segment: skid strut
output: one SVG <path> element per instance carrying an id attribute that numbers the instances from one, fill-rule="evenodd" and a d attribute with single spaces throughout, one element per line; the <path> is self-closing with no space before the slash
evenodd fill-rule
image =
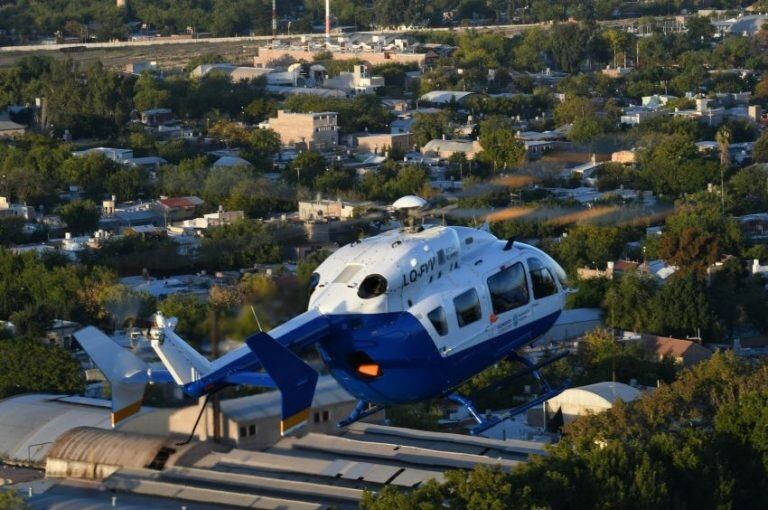
<path id="1" fill-rule="evenodd" d="M 501 418 L 496 416 L 484 417 L 479 414 L 470 398 L 453 393 L 446 395 L 448 399 L 465 407 L 477 422 L 476 426 L 469 430 L 472 435 L 477 435 L 491 428 L 499 423 L 522 413 L 556 396 L 570 386 L 570 380 L 564 381 L 562 385 L 554 388 L 550 385 L 540 372 L 541 368 L 567 356 L 568 351 L 536 364 L 514 352 L 509 356 L 509 360 L 519 362 L 526 367 L 522 370 L 517 372 L 511 376 L 507 377 L 488 387 L 476 392 L 474 396 L 492 391 L 496 391 L 516 379 L 531 374 L 535 377 L 542 390 L 542 394 L 532 400 L 510 410 Z"/>

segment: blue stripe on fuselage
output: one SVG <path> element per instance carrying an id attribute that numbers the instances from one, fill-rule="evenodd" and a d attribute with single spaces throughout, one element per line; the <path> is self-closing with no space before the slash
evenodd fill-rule
<path id="1" fill-rule="evenodd" d="M 453 355 L 445 357 L 441 356 L 428 332 L 414 316 L 407 312 L 378 314 L 334 315 L 328 316 L 331 324 L 330 334 L 317 345 L 326 364 L 333 375 L 345 389 L 359 399 L 383 405 L 409 403 L 441 396 L 482 370 L 498 362 L 515 350 L 531 342 L 551 328 L 560 315 L 559 311 L 548 316 L 480 343 Z M 374 380 L 356 374 L 348 356 L 355 351 L 362 351 L 381 367 L 382 375 Z"/>

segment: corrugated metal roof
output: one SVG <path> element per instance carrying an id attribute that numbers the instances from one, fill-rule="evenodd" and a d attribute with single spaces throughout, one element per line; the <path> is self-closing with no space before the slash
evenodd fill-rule
<path id="1" fill-rule="evenodd" d="M 48 458 L 81 462 L 136 468 L 147 467 L 153 460 L 166 442 L 164 437 L 144 435 L 86 427 L 79 427 L 68 431 L 58 439 L 48 453 Z"/>
<path id="2" fill-rule="evenodd" d="M 452 91 L 434 90 L 423 95 L 418 99 L 421 101 L 439 104 L 447 104 L 453 101 L 457 102 L 475 93 L 470 91 Z"/>
<path id="3" fill-rule="evenodd" d="M 0 401 L 0 458 L 7 458 L 22 461 L 40 462 L 44 459 L 53 442 L 67 431 L 75 427 L 84 426 L 106 428 L 110 427 L 110 408 L 101 406 L 102 400 L 81 398 L 71 402 L 62 401 L 62 397 L 48 394 L 28 394 L 13 397 Z"/>

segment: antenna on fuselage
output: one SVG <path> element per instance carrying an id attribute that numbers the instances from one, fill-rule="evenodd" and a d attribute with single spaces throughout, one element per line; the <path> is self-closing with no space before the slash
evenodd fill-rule
<path id="1" fill-rule="evenodd" d="M 421 229 L 423 221 L 422 210 L 427 206 L 428 202 L 424 199 L 415 195 L 409 195 L 400 198 L 392 204 L 392 208 L 395 212 L 398 219 L 406 230 L 417 231 Z"/>

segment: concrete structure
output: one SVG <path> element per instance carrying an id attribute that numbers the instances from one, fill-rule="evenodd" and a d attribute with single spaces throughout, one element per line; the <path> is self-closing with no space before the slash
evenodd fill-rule
<path id="1" fill-rule="evenodd" d="M 276 132 L 279 136 L 283 145 L 313 150 L 335 148 L 338 144 L 338 124 L 336 112 L 298 113 L 287 112 L 283 110 L 278 110 L 276 118 L 270 118 L 268 122 L 260 125 Z"/>
<path id="2" fill-rule="evenodd" d="M 637 162 L 637 155 L 636 151 L 632 150 L 622 150 L 611 153 L 611 162 L 615 163 L 626 164 L 633 164 Z"/>
<path id="3" fill-rule="evenodd" d="M 182 224 L 182 228 L 191 228 L 195 230 L 204 230 L 215 227 L 226 225 L 243 220 L 245 216 L 243 211 L 225 211 L 221 210 L 214 213 L 204 214 L 202 218 L 197 218 L 190 220 L 185 220 Z"/>
<path id="4" fill-rule="evenodd" d="M 439 57 L 435 54 L 430 52 L 424 53 L 405 53 L 390 51 L 345 51 L 331 50 L 332 60 L 361 60 L 371 65 L 378 65 L 388 63 L 415 64 L 421 67 L 426 67 Z M 296 62 L 301 61 L 313 62 L 317 53 L 328 51 L 324 48 L 311 49 L 306 47 L 292 47 L 284 48 L 262 47 L 258 49 L 258 54 L 254 58 L 254 67 L 270 67 L 282 62 L 290 61 Z"/>
<path id="5" fill-rule="evenodd" d="M 598 413 L 609 409 L 620 400 L 626 403 L 632 402 L 641 396 L 640 390 L 622 383 L 612 382 L 600 382 L 590 385 L 566 389 L 563 393 L 549 400 L 544 404 L 547 420 L 552 420 L 558 412 L 562 412 L 563 423 L 569 423 L 581 416 Z"/>
<path id="6" fill-rule="evenodd" d="M 358 150 L 372 152 L 378 154 L 382 154 L 393 149 L 405 153 L 411 149 L 413 142 L 413 138 L 411 133 L 399 133 L 397 134 L 375 134 L 360 136 L 357 137 L 357 144 Z"/>
<path id="7" fill-rule="evenodd" d="M 377 89 L 385 86 L 384 78 L 380 76 L 368 76 L 368 69 L 366 65 L 357 64 L 353 66 L 353 72 L 341 72 L 337 77 L 326 79 L 323 83 L 323 88 L 338 89 L 357 94 L 366 93 L 375 93 Z"/>
<path id="8" fill-rule="evenodd" d="M 233 82 L 250 80 L 265 76 L 273 71 L 271 68 L 239 66 L 226 63 L 215 63 L 213 64 L 202 64 L 193 69 L 190 74 L 192 77 L 201 78 L 212 72 L 217 72 L 225 74 L 231 78 Z"/>
<path id="9" fill-rule="evenodd" d="M 347 202 L 347 203 L 340 200 L 325 200 L 320 199 L 312 201 L 298 201 L 299 214 L 299 218 L 304 221 L 319 220 L 333 218 L 342 220 L 351 219 L 353 216 L 355 206 Z"/>
<path id="10" fill-rule="evenodd" d="M 198 208 L 205 202 L 201 199 L 194 196 L 188 196 L 186 197 L 178 197 L 162 198 L 157 201 L 157 208 L 162 215 L 166 223 L 180 221 L 193 218 Z"/>
<path id="11" fill-rule="evenodd" d="M 430 141 L 421 148 L 422 154 L 435 154 L 444 160 L 449 158 L 454 154 L 463 152 L 468 160 L 474 159 L 475 156 L 483 150 L 482 146 L 478 140 L 455 140 L 435 139 Z"/>

